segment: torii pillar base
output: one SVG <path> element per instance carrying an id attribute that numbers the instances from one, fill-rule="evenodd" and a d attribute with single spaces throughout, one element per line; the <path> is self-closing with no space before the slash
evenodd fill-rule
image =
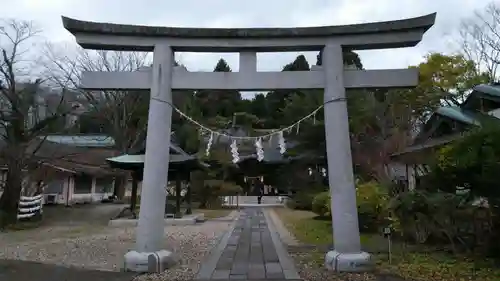
<path id="1" fill-rule="evenodd" d="M 365 252 L 353 253 L 345 254 L 347 253 L 340 253 L 334 250 L 328 252 L 325 256 L 325 265 L 327 269 L 337 272 L 367 272 L 373 269 L 373 264 L 371 260 L 371 255 Z"/>
<path id="2" fill-rule="evenodd" d="M 129 271 L 141 273 L 158 273 L 162 272 L 171 267 L 175 265 L 176 261 L 172 252 L 165 250 L 159 250 L 161 251 L 152 252 L 148 253 L 144 252 L 131 251 L 124 255 L 124 271 Z"/>

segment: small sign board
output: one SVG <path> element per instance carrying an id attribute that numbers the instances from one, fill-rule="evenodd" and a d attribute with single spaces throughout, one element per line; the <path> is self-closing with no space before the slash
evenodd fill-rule
<path id="1" fill-rule="evenodd" d="M 383 230 L 384 237 L 385 236 L 390 236 L 392 231 L 390 227 L 385 227 Z"/>

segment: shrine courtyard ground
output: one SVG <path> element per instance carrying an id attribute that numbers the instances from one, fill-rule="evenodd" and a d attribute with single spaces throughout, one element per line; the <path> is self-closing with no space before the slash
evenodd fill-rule
<path id="1" fill-rule="evenodd" d="M 48 207 L 45 211 L 50 218 L 45 219 L 48 223 L 34 229 L 16 230 L 0 233 L 0 280 L 33 281 L 43 281 L 66 280 L 71 281 L 132 280 L 137 274 L 119 272 L 122 267 L 123 255 L 129 250 L 134 248 L 135 240 L 135 228 L 119 228 L 107 226 L 109 219 L 118 213 L 122 205 L 90 205 L 72 208 Z M 219 238 L 228 231 L 233 219 L 227 218 L 190 226 L 169 226 L 165 228 L 165 248 L 172 250 L 180 260 L 178 266 L 162 275 L 169 280 L 188 280 L 194 277 L 202 260 L 217 243 Z"/>
<path id="2" fill-rule="evenodd" d="M 384 280 L 401 281 L 406 280 L 394 275 L 380 272 L 360 274 L 338 274 L 326 271 L 322 263 L 324 254 L 331 246 L 331 233 L 318 231 L 321 227 L 313 220 L 303 223 L 309 214 L 284 208 L 265 208 L 249 206 L 236 210 L 210 214 L 212 220 L 189 226 L 169 226 L 165 228 L 165 248 L 175 252 L 179 260 L 176 266 L 163 273 L 138 275 L 134 273 L 120 272 L 124 253 L 133 248 L 135 241 L 135 228 L 119 228 L 107 226 L 108 220 L 122 206 L 103 205 L 72 208 L 61 208 L 64 212 L 52 214 L 50 222 L 37 228 L 0 233 L 0 280 L 39 281 L 65 280 L 72 281 L 105 281 L 214 280 L 335 280 Z M 375 250 L 374 258 L 386 258 L 383 239 L 369 242 L 382 248 Z M 362 237 L 363 244 L 373 238 Z M 431 279 L 424 280 L 459 280 L 461 279 Z M 497 280 L 479 278 L 475 280 Z"/>

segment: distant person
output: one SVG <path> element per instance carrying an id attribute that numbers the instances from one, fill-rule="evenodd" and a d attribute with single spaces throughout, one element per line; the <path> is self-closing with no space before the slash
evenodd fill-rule
<path id="1" fill-rule="evenodd" d="M 264 187 L 263 187 L 262 183 L 258 183 L 256 187 L 258 188 L 258 204 L 261 204 L 264 191 Z"/>

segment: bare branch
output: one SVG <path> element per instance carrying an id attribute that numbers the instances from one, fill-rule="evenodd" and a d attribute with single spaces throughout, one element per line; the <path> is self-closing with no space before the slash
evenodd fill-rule
<path id="1" fill-rule="evenodd" d="M 462 51 L 468 59 L 475 61 L 479 66 L 481 71 L 485 71 L 488 73 L 490 81 L 495 81 L 498 74 L 498 65 L 500 61 L 500 8 L 496 2 L 491 2 L 484 10 L 475 12 L 473 16 L 462 21 L 460 29 L 460 40 Z"/>
<path id="2" fill-rule="evenodd" d="M 3 54 L 2 58 L 0 61 L 0 71 L 1 73 L 0 80 L 9 83 L 13 82 L 13 74 L 8 71 L 10 65 L 11 70 L 16 70 L 15 74 L 19 77 L 29 75 L 29 71 L 25 72 L 27 65 L 21 64 L 31 60 L 25 56 L 29 49 L 28 42 L 40 33 L 40 30 L 36 28 L 32 22 L 24 21 L 20 21 L 12 19 L 0 19 L 0 44 L 0 49 Z M 11 84 L 7 86 L 12 86 Z"/>
<path id="3" fill-rule="evenodd" d="M 65 116 L 63 103 L 61 102 L 57 105 L 54 113 L 48 115 L 45 106 L 47 94 L 52 94 L 50 90 L 42 85 L 45 81 L 41 79 L 32 80 L 33 75 L 30 65 L 34 61 L 30 56 L 30 48 L 35 37 L 39 32 L 31 22 L 11 20 L 0 20 L 0 133 L 1 137 L 0 148 L 0 155 L 2 161 L 8 165 L 7 178 L 4 191 L 0 199 L 0 210 L 8 216 L 10 221 L 15 221 L 17 209 L 17 204 L 22 189 L 38 171 L 38 161 L 31 156 L 33 140 L 43 143 L 46 139 L 39 137 L 42 133 L 46 134 L 50 129 L 59 130 L 53 126 Z"/>
<path id="4" fill-rule="evenodd" d="M 27 80 L 23 80 L 23 75 L 30 73 L 21 71 L 24 67 L 22 62 L 31 60 L 26 55 L 32 41 L 40 31 L 30 22 L 11 20 L 0 20 L 0 47 L 1 51 L 0 64 L 0 112 L 1 134 L 3 139 L 7 145 L 1 148 L 3 150 L 11 150 L 9 145 L 13 145 L 22 148 L 33 139 L 42 133 L 47 133 L 47 128 L 65 116 L 68 110 L 64 106 L 63 101 L 64 95 L 58 96 L 60 100 L 53 113 L 48 114 L 47 105 L 45 101 L 45 96 L 41 96 L 41 92 L 47 93 L 49 89 L 42 86 L 45 81 L 41 79 L 33 81 Z M 22 150 L 14 150 L 24 155 L 13 155 L 13 157 L 27 157 Z"/>
<path id="5" fill-rule="evenodd" d="M 68 48 L 60 45 L 46 44 L 44 52 L 44 60 L 42 65 L 45 70 L 45 76 L 57 86 L 77 90 L 86 101 L 88 113 L 93 115 L 92 119 L 96 119 L 97 123 L 106 129 L 106 133 L 114 138 L 116 146 L 120 151 L 127 151 L 132 143 L 137 143 L 146 125 L 136 126 L 132 124 L 135 119 L 148 118 L 143 109 L 145 100 L 140 95 L 148 97 L 146 92 L 140 94 L 122 91 L 95 91 L 87 92 L 78 90 L 82 71 L 133 71 L 150 64 L 149 53 L 104 51 L 89 51 L 79 48 Z M 138 123 L 145 124 L 142 120 Z"/>

